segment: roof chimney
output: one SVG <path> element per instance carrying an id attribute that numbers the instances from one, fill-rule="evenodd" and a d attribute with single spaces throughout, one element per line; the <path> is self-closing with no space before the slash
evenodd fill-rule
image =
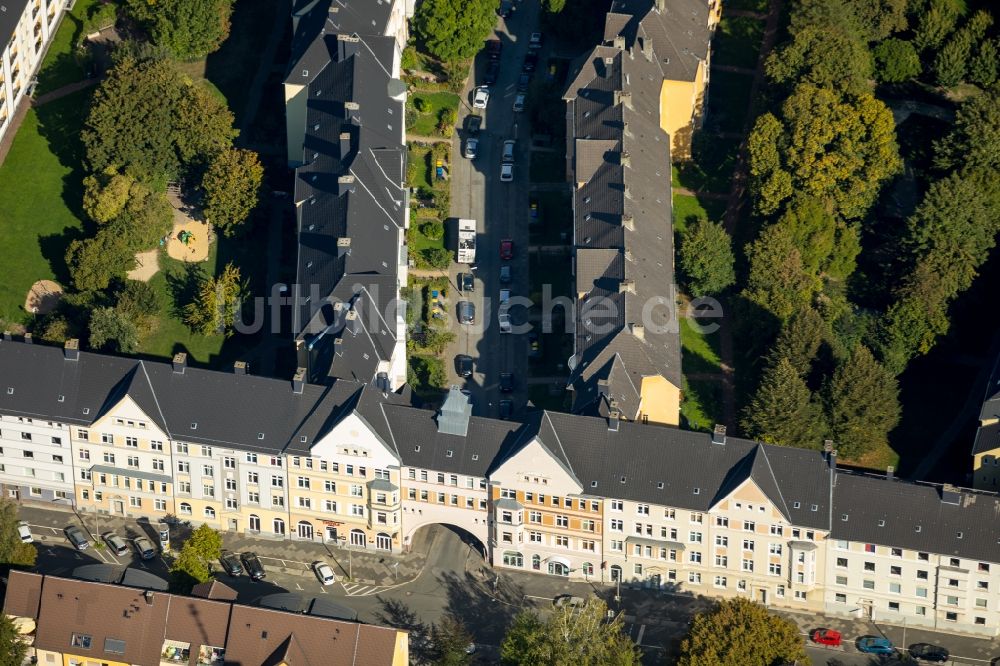
<path id="1" fill-rule="evenodd" d="M 306 368 L 302 367 L 298 367 L 292 379 L 292 385 L 293 393 L 302 395 L 304 388 L 306 373 Z"/>
<path id="2" fill-rule="evenodd" d="M 944 484 L 941 489 L 941 502 L 945 504 L 954 505 L 959 505 L 961 502 L 961 492 L 957 487 L 951 484 Z"/>
<path id="3" fill-rule="evenodd" d="M 727 429 L 725 425 L 719 424 L 715 424 L 711 440 L 713 444 L 717 444 L 724 445 L 726 442 L 726 433 Z"/>
<path id="4" fill-rule="evenodd" d="M 66 340 L 64 344 L 64 358 L 67 360 L 71 360 L 75 361 L 79 359 L 79 340 L 74 338 Z"/>
<path id="5" fill-rule="evenodd" d="M 233 371 L 234 369 L 234 374 L 240 375 L 244 375 L 248 374 L 248 363 L 245 361 L 239 360 L 234 363 Z"/>
<path id="6" fill-rule="evenodd" d="M 622 216 L 622 223 L 625 228 L 631 231 L 635 230 L 634 216 L 630 213 L 624 213 Z"/>
<path id="7" fill-rule="evenodd" d="M 339 357 L 343 355 L 343 346 L 344 342 L 342 337 L 338 337 L 334 339 L 333 347 L 334 351 L 334 356 Z"/>
<path id="8" fill-rule="evenodd" d="M 629 326 L 630 331 L 637 339 L 641 340 L 645 340 L 644 329 L 644 325 L 637 323 L 630 323 Z"/>
<path id="9" fill-rule="evenodd" d="M 351 244 L 351 239 L 348 237 L 341 237 L 337 239 L 337 256 L 342 257 L 350 254 Z"/>
<path id="10" fill-rule="evenodd" d="M 894 479 L 894 466 L 891 465 L 887 467 L 886 475 L 886 479 L 889 481 L 893 481 Z"/>
<path id="11" fill-rule="evenodd" d="M 144 597 L 147 605 L 153 605 L 154 593 L 152 590 L 146 590 L 144 593 Z"/>
<path id="12" fill-rule="evenodd" d="M 357 102 L 349 101 L 344 103 L 345 117 L 348 121 L 360 121 L 360 106 Z"/>
<path id="13" fill-rule="evenodd" d="M 611 403 L 612 407 L 609 411 L 608 420 L 608 430 L 611 432 L 616 432 L 619 430 L 621 417 L 621 412 L 614 406 L 616 401 L 612 400 Z"/>
<path id="14" fill-rule="evenodd" d="M 612 43 L 613 47 L 617 49 L 625 49 L 625 37 L 622 35 L 618 35 L 613 38 Z"/>
<path id="15" fill-rule="evenodd" d="M 31 333 L 25 333 L 23 339 L 25 344 L 32 344 L 33 342 L 33 337 Z"/>
<path id="16" fill-rule="evenodd" d="M 337 33 L 338 60 L 342 62 L 357 52 L 360 41 L 360 37 L 346 35 L 341 33 Z"/>
<path id="17" fill-rule="evenodd" d="M 634 294 L 636 293 L 634 280 L 628 279 L 624 279 L 619 282 L 618 289 L 619 294 L 627 293 Z"/>
<path id="18" fill-rule="evenodd" d="M 606 379 L 599 379 L 597 382 L 597 388 L 599 396 L 606 396 L 610 395 L 610 382 Z"/>
<path id="19" fill-rule="evenodd" d="M 631 198 L 631 192 L 630 187 L 628 183 L 623 183 L 623 188 L 624 196 L 627 198 Z"/>
<path id="20" fill-rule="evenodd" d="M 836 471 L 837 449 L 830 449 L 828 457 L 828 463 L 832 479 L 831 485 L 835 486 L 837 476 Z"/>
<path id="21" fill-rule="evenodd" d="M 665 11 L 666 4 L 666 0 L 656 0 L 655 4 L 657 12 L 661 13 Z"/>
<path id="22" fill-rule="evenodd" d="M 351 175 L 343 175 L 338 177 L 337 182 L 337 195 L 342 196 L 348 193 L 353 193 L 356 191 L 355 178 Z"/>
<path id="23" fill-rule="evenodd" d="M 647 61 L 652 62 L 654 58 L 654 55 L 652 45 L 652 40 L 647 37 L 642 39 L 642 50 L 643 54 Z"/>
<path id="24" fill-rule="evenodd" d="M 630 154 L 627 150 L 623 150 L 620 154 L 620 162 L 622 166 L 630 166 Z"/>
<path id="25" fill-rule="evenodd" d="M 184 352 L 178 352 L 173 356 L 172 363 L 173 372 L 180 374 L 184 374 L 187 362 L 187 354 Z"/>
<path id="26" fill-rule="evenodd" d="M 341 132 L 339 135 L 339 157 L 341 161 L 345 160 L 351 149 L 351 134 L 348 132 Z"/>

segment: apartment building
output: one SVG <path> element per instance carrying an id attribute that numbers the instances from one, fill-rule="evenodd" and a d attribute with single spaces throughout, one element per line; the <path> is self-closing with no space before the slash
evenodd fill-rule
<path id="1" fill-rule="evenodd" d="M 386 391 L 397 391 L 406 381 L 405 309 L 398 296 L 409 275 L 406 233 L 409 223 L 408 191 L 406 187 L 405 85 L 400 78 L 400 63 L 405 31 L 403 1 L 319 0 L 305 4 L 293 16 L 292 64 L 284 81 L 289 165 L 296 169 L 294 190 L 299 246 L 292 322 L 300 367 L 306 368 L 306 381 L 320 383 L 336 378 L 369 382 Z"/>
<path id="2" fill-rule="evenodd" d="M 468 398 L 455 387 L 438 411 L 417 408 L 370 385 L 344 380 L 318 385 L 187 367 L 180 357 L 170 364 L 131 360 L 4 339 L 0 344 L 0 421 L 6 442 L 21 437 L 6 432 L 20 418 L 69 429 L 72 456 L 63 460 L 79 509 L 137 517 L 171 516 L 264 537 L 322 541 L 387 552 L 406 552 L 426 524 L 447 524 L 466 531 L 494 566 L 609 584 L 622 584 L 713 596 L 742 595 L 765 604 L 992 635 L 1000 628 L 1000 500 L 996 494 L 899 480 L 838 470 L 835 452 L 778 447 L 727 436 L 723 427 L 709 434 L 603 417 L 537 411 L 520 423 L 473 416 Z M 12 468 L 6 451 L 0 479 L 8 488 L 22 487 L 21 471 Z M 22 494 L 21 501 L 52 501 Z"/>
<path id="3" fill-rule="evenodd" d="M 239 605 L 227 600 L 180 596 L 157 591 L 16 571 L 10 573 L 3 609 L 28 642 L 33 663 L 67 666 L 167 666 L 181 663 L 202 666 L 221 666 L 225 664 L 335 664 L 401 666 L 408 664 L 408 637 L 407 632 L 313 616 Z"/>
<path id="4" fill-rule="evenodd" d="M 44 57 L 51 39 L 54 34 L 65 11 L 73 6 L 75 0 L 5 0 L 0 17 L 0 38 L 3 44 L 0 62 L 0 140 L 7 131 L 17 108 L 21 104 L 32 85 L 32 81 Z"/>
<path id="5" fill-rule="evenodd" d="M 658 90 L 663 74 L 659 63 L 650 50 L 617 35 L 606 45 L 599 46 L 583 57 L 563 99 L 567 102 L 567 174 L 574 187 L 574 266 L 576 288 L 574 353 L 569 362 L 573 409 L 577 412 L 674 425 L 679 424 L 681 391 L 680 341 L 674 282 L 674 257 L 670 202 L 670 136 L 660 127 Z"/>

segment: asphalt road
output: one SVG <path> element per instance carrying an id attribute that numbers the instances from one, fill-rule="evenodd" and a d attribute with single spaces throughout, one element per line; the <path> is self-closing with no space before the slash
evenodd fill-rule
<path id="1" fill-rule="evenodd" d="M 531 134 L 526 115 L 512 111 L 516 88 L 531 32 L 538 30 L 538 2 L 522 2 L 509 20 L 499 19 L 495 36 L 502 41 L 501 65 L 497 83 L 491 87 L 490 99 L 486 110 L 475 110 L 484 117 L 476 160 L 462 158 L 466 139 L 464 118 L 472 111 L 472 91 L 481 81 L 489 60 L 482 51 L 476 59 L 474 73 L 464 94 L 459 116 L 459 130 L 453 139 L 451 215 L 455 218 L 476 219 L 478 228 L 475 291 L 471 299 L 475 303 L 477 322 L 472 326 L 456 324 L 457 340 L 449 350 L 447 362 L 451 381 L 469 390 L 473 397 L 474 414 L 497 417 L 501 398 L 512 399 L 515 412 L 524 408 L 527 397 L 527 342 L 525 334 L 500 334 L 497 317 L 501 284 L 499 280 L 500 266 L 509 262 L 512 272 L 511 295 L 515 297 L 529 294 L 528 269 L 528 179 Z M 514 179 L 511 183 L 500 182 L 499 175 L 503 142 L 507 139 L 516 139 Z M 454 354 L 470 355 L 475 361 L 473 375 L 465 380 L 455 375 Z M 501 396 L 498 383 L 500 372 L 513 372 L 516 387 L 512 394 Z M 499 259 L 500 242 L 504 239 L 514 240 L 514 259 L 505 263 Z M 469 266 L 453 264 L 450 273 L 452 283 L 457 285 L 457 273 L 468 271 Z M 523 306 L 512 309 L 513 321 L 526 321 L 527 313 Z M 467 297 L 453 293 L 452 306 Z"/>

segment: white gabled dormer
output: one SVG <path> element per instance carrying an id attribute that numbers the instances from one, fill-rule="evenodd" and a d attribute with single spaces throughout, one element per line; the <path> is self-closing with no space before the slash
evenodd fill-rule
<path id="1" fill-rule="evenodd" d="M 385 442 L 364 418 L 356 411 L 351 411 L 315 442 L 309 451 L 312 456 L 333 461 L 344 459 L 361 459 L 367 461 L 374 467 L 381 468 L 399 467 L 400 460 L 395 450 Z"/>

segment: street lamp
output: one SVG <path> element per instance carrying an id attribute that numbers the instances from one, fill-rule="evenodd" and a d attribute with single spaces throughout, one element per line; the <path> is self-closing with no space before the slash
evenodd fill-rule
<path id="1" fill-rule="evenodd" d="M 399 562 L 395 562 L 393 565 L 394 573 L 394 582 L 398 583 L 398 570 Z"/>
<path id="2" fill-rule="evenodd" d="M 342 546 L 347 550 L 349 557 L 349 571 L 348 578 L 353 580 L 353 576 L 352 569 L 353 571 L 352 562 L 352 552 L 347 546 L 347 536 L 342 536 L 338 538 L 342 542 Z"/>

